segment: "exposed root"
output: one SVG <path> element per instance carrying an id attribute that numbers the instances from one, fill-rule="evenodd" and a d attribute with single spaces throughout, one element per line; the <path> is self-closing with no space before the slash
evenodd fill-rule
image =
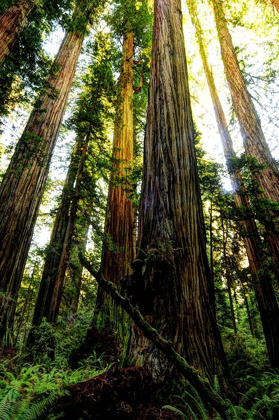
<path id="1" fill-rule="evenodd" d="M 122 420 L 126 419 L 132 420 L 137 419 L 140 412 L 149 405 L 152 398 L 153 381 L 150 373 L 146 370 L 139 367 L 135 367 L 119 369 L 117 367 L 113 367 L 106 372 L 85 382 L 68 387 L 69 395 L 61 399 L 56 407 L 55 412 L 64 412 L 64 419 L 90 419 Z"/>

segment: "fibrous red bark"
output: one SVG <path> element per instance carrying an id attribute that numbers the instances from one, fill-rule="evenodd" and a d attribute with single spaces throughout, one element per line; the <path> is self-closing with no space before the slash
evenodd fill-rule
<path id="1" fill-rule="evenodd" d="M 84 165 L 89 143 L 91 132 L 86 137 L 78 170 L 77 174 L 76 183 L 74 190 L 66 231 L 60 260 L 57 272 L 54 279 L 54 285 L 51 298 L 50 305 L 47 309 L 48 314 L 46 319 L 50 322 L 54 322 L 59 314 L 59 310 L 61 302 L 64 281 L 69 259 L 71 242 L 74 231 L 75 223 L 77 215 L 78 209 L 78 205 L 80 197 L 81 189 L 81 182 L 83 174 Z"/>
<path id="2" fill-rule="evenodd" d="M 260 121 L 250 95 L 247 89 L 244 78 L 241 72 L 232 40 L 231 36 L 228 29 L 221 0 L 212 0 L 217 30 L 221 48 L 223 63 L 231 94 L 235 111 L 239 122 L 245 150 L 248 156 L 255 157 L 260 164 L 266 165 L 262 172 L 255 176 L 258 182 L 260 188 L 264 191 L 263 196 L 272 202 L 279 203 L 279 172 L 276 163 L 271 154 L 262 129 Z M 279 288 L 279 223 L 276 218 L 271 228 L 269 221 L 263 220 L 267 233 L 274 260 L 277 270 L 277 283 Z M 275 216 L 271 210 L 266 213 L 272 218 Z"/>
<path id="3" fill-rule="evenodd" d="M 242 219 L 240 225 L 253 279 L 253 286 L 260 314 L 268 352 L 271 365 L 274 367 L 278 366 L 279 360 L 279 311 L 270 276 L 264 270 L 265 266 L 265 262 L 262 250 L 262 243 L 255 220 L 249 215 L 250 209 L 249 201 L 245 193 L 244 185 L 240 171 L 234 168 L 233 164 L 233 160 L 236 156 L 223 109 L 219 97 L 215 83 L 214 77 L 208 62 L 208 54 L 206 48 L 204 34 L 198 18 L 195 0 L 188 0 L 188 5 L 192 21 L 196 29 L 196 36 L 213 105 L 219 132 L 221 139 L 227 166 L 234 191 L 234 199 L 235 203 L 238 208 L 246 209 L 247 216 Z M 230 304 L 232 309 L 231 296 L 230 298 Z M 228 286 L 230 282 L 228 278 Z M 236 326 L 234 328 L 236 332 Z"/>
<path id="4" fill-rule="evenodd" d="M 35 326 L 39 326 L 43 317 L 48 318 L 49 310 L 52 298 L 55 281 L 59 267 L 69 219 L 70 210 L 73 194 L 74 184 L 77 174 L 82 145 L 81 139 L 78 138 L 76 141 L 64 186 L 62 191 L 60 204 L 57 210 L 53 228 L 52 230 L 50 242 L 48 246 L 39 291 L 36 302 L 33 316 L 32 325 Z"/>
<path id="5" fill-rule="evenodd" d="M 188 83 L 184 37 L 182 27 L 181 0 L 155 0 L 155 6 L 151 75 L 144 156 L 144 174 L 142 188 L 139 222 L 139 254 L 135 269 L 136 287 L 135 300 L 150 323 L 165 338 L 171 340 L 174 349 L 185 358 L 206 377 L 212 379 L 214 374 L 218 374 L 225 387 L 227 382 L 226 363 L 223 348 L 214 313 L 214 303 L 209 299 L 212 295 L 210 272 L 206 255 L 205 234 L 194 144 L 193 126 Z M 138 329 L 133 326 L 129 356 L 129 363 L 148 367 L 155 376 L 165 376 L 170 364 L 152 343 L 147 342 Z"/>
<path id="6" fill-rule="evenodd" d="M 128 32 L 123 38 L 122 66 L 121 73 L 118 84 L 118 92 L 117 105 L 114 129 L 113 150 L 113 159 L 114 161 L 109 188 L 105 229 L 105 235 L 102 254 L 101 269 L 105 278 L 119 285 L 122 277 L 131 274 L 131 263 L 134 258 L 134 240 L 133 236 L 134 218 L 133 203 L 131 197 L 131 188 L 127 179 L 132 169 L 134 136 L 133 125 L 133 69 L 134 41 L 133 32 Z M 106 295 L 99 287 L 97 301 L 97 310 L 102 310 L 102 306 L 107 305 L 106 311 L 109 316 L 109 304 Z"/>
<path id="7" fill-rule="evenodd" d="M 30 12 L 34 6 L 34 1 L 23 0 L 8 8 L 5 12 L 0 14 L 0 67 L 10 53 L 19 37 L 20 33 L 27 21 L 27 17 Z"/>
<path id="8" fill-rule="evenodd" d="M 277 13 L 279 13 L 279 0 L 270 0 L 271 3 L 274 8 L 276 9 Z"/>
<path id="9" fill-rule="evenodd" d="M 81 32 L 75 31 L 68 33 L 65 37 L 55 60 L 56 71 L 47 78 L 45 91 L 41 96 L 30 116 L 29 120 L 18 144 L 0 188 L 0 275 L 1 281 L 0 286 L 5 296 L 1 303 L 1 321 L 3 329 L 12 316 L 26 261 L 39 208 L 46 183 L 50 162 L 66 105 L 82 44 L 84 36 Z"/>

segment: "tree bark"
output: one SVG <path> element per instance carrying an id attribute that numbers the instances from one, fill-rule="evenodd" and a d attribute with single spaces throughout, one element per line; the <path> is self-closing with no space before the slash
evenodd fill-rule
<path id="1" fill-rule="evenodd" d="M 180 374 L 194 386 L 199 393 L 199 395 L 221 414 L 224 419 L 227 418 L 227 412 L 230 406 L 227 401 L 223 400 L 219 393 L 214 390 L 207 381 L 203 379 L 199 372 L 192 367 L 173 347 L 171 340 L 168 341 L 162 337 L 157 330 L 152 327 L 146 320 L 139 311 L 138 307 L 134 307 L 128 298 L 123 297 L 118 291 L 116 286 L 112 283 L 103 278 L 102 274 L 94 269 L 82 254 L 80 252 L 80 259 L 85 268 L 92 274 L 102 288 L 113 298 L 117 305 L 122 307 L 131 318 L 135 324 L 148 340 L 152 341 L 158 350 L 163 353 L 169 362 L 175 366 Z"/>
<path id="2" fill-rule="evenodd" d="M 59 264 L 58 271 L 55 277 L 53 284 L 54 284 L 53 291 L 49 308 L 45 308 L 48 310 L 48 314 L 47 318 L 48 322 L 54 322 L 59 314 L 59 310 L 61 302 L 64 281 L 69 259 L 71 242 L 74 230 L 81 190 L 81 183 L 83 172 L 85 160 L 88 149 L 89 142 L 91 133 L 88 133 L 85 142 L 81 158 L 79 165 L 73 197 L 70 211 L 70 215 L 68 219 L 67 229 L 65 235 L 62 252 Z"/>
<path id="3" fill-rule="evenodd" d="M 277 13 L 279 13 L 279 0 L 270 0 L 271 3 L 274 8 L 276 9 Z"/>
<path id="4" fill-rule="evenodd" d="M 204 376 L 212 380 L 214 373 L 218 375 L 223 386 L 227 387 L 227 367 L 221 340 L 214 313 L 214 304 L 210 299 L 211 287 L 210 271 L 206 254 L 205 233 L 194 145 L 193 125 L 188 84 L 181 6 L 180 0 L 155 0 L 155 6 L 151 74 L 144 157 L 144 170 L 139 221 L 139 250 L 138 261 L 135 265 L 136 291 L 134 298 L 140 309 L 152 325 L 163 337 L 172 342 L 172 347 Z M 129 353 L 129 363 L 146 366 L 157 377 L 165 377 L 169 366 L 168 360 L 160 353 L 154 345 L 146 341 L 140 331 L 133 325 Z"/>
<path id="5" fill-rule="evenodd" d="M 30 12 L 34 6 L 34 1 L 23 0 L 8 8 L 5 12 L 0 14 L 0 67 L 6 59 L 13 48 L 16 42 L 19 38 L 20 33 L 27 21 L 27 17 Z"/>
<path id="6" fill-rule="evenodd" d="M 212 0 L 219 40 L 220 41 L 223 63 L 231 94 L 235 111 L 239 122 L 245 150 L 248 156 L 252 156 L 256 158 L 259 163 L 266 165 L 265 169 L 258 175 L 255 176 L 258 182 L 260 188 L 264 191 L 263 195 L 267 199 L 277 203 L 279 202 L 279 172 L 276 163 L 271 154 L 265 139 L 261 126 L 260 121 L 250 95 L 246 87 L 244 79 L 240 69 L 230 33 L 227 26 L 221 0 Z M 264 222 L 277 271 L 277 283 L 279 288 L 279 223 L 277 219 L 272 227 L 268 222 Z M 269 216 L 274 216 L 271 210 Z"/>
<path id="7" fill-rule="evenodd" d="M 83 271 L 83 266 L 80 262 L 78 258 L 78 253 L 80 252 L 85 253 L 86 249 L 87 238 L 89 227 L 88 222 L 87 225 L 82 227 L 83 231 L 80 239 L 74 250 L 76 258 L 76 262 L 72 268 L 71 266 L 71 273 L 70 277 L 71 279 L 71 283 L 74 289 L 74 294 L 71 300 L 70 315 L 71 323 L 78 311 L 79 301 L 82 284 L 83 276 L 82 277 Z"/>
<path id="8" fill-rule="evenodd" d="M 32 112 L 23 134 L 17 145 L 15 152 L 3 180 L 0 190 L 0 275 L 1 281 L 0 286 L 6 297 L 2 301 L 1 314 L 2 334 L 4 326 L 8 321 L 11 307 L 15 304 L 16 295 L 19 289 L 32 237 L 33 231 L 46 182 L 51 158 L 61 123 L 82 45 L 84 34 L 77 31 L 66 34 L 55 61 L 58 71 L 47 78 L 45 91 L 41 96 L 36 106 Z M 12 298 L 13 305 L 8 304 Z"/>
<path id="9" fill-rule="evenodd" d="M 61 196 L 61 201 L 56 214 L 54 225 L 52 230 L 51 239 L 48 248 L 43 271 L 38 295 L 35 306 L 33 317 L 32 326 L 40 326 L 43 317 L 47 318 L 52 297 L 55 279 L 57 275 L 67 229 L 73 193 L 73 188 L 78 169 L 78 163 L 82 150 L 81 140 L 78 138 L 76 142 L 67 175 Z"/>
<path id="10" fill-rule="evenodd" d="M 234 191 L 234 200 L 237 207 L 248 210 L 246 218 L 241 221 L 241 226 L 244 245 L 246 250 L 253 279 L 253 284 L 263 327 L 270 362 L 273 367 L 278 366 L 279 360 L 279 311 L 270 276 L 264 273 L 265 263 L 262 251 L 262 243 L 255 220 L 249 214 L 249 201 L 246 195 L 240 171 L 233 168 L 232 161 L 236 156 L 223 109 L 219 97 L 215 83 L 214 77 L 208 62 L 208 55 L 205 44 L 203 31 L 198 18 L 196 4 L 194 0 L 188 0 L 187 2 L 193 25 L 196 27 L 196 36 L 211 97 L 217 122 L 218 128 L 222 143 L 225 158 Z M 278 277 L 276 271 L 275 275 Z"/>
<path id="11" fill-rule="evenodd" d="M 254 328 L 253 321 L 249 305 L 249 302 L 247 296 L 249 293 L 243 281 L 240 276 L 241 287 L 242 285 L 242 291 L 243 297 L 245 304 L 247 315 L 250 331 L 252 336 L 255 338 L 255 332 Z"/>
<path id="12" fill-rule="evenodd" d="M 133 69 L 134 41 L 133 32 L 128 32 L 123 38 L 122 66 L 121 73 L 118 84 L 118 93 L 116 115 L 114 128 L 113 151 L 113 159 L 114 161 L 109 188 L 105 229 L 105 236 L 103 245 L 101 267 L 103 276 L 118 286 L 122 277 L 131 274 L 131 263 L 134 258 L 134 240 L 133 236 L 134 218 L 133 203 L 130 197 L 131 193 L 131 187 L 127 178 L 130 173 L 133 160 L 133 146 L 134 140 L 133 117 Z M 108 316 L 112 315 L 109 308 L 111 301 L 106 295 L 99 286 L 96 307 L 96 312 L 103 311 L 103 306 L 106 305 L 106 312 Z"/>
<path id="13" fill-rule="evenodd" d="M 223 253 L 225 269 L 226 281 L 227 279 L 227 284 L 229 299 L 230 309 L 233 327 L 234 333 L 234 335 L 237 335 L 237 328 L 235 314 L 233 303 L 232 294 L 232 279 L 230 273 L 230 268 L 228 263 L 227 252 L 227 228 L 225 232 L 225 230 L 224 223 L 222 219 L 223 242 Z"/>

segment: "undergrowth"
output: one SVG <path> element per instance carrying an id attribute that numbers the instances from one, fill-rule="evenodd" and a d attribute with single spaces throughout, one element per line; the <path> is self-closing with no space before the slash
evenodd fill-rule
<path id="1" fill-rule="evenodd" d="M 79 363 L 79 368 L 74 370 L 69 368 L 69 357 L 73 350 L 80 345 L 85 336 L 89 324 L 83 320 L 79 321 L 70 328 L 63 319 L 59 319 L 58 323 L 54 326 L 44 321 L 39 328 L 34 331 L 35 345 L 27 349 L 22 348 L 19 352 L 3 353 L 1 357 L 0 372 L 0 420 L 32 420 L 40 419 L 42 415 L 48 411 L 58 398 L 67 394 L 66 387 L 92 378 L 102 373 L 109 368 L 101 355 L 99 358 L 94 351 L 91 356 Z M 47 419 L 55 420 L 57 418 L 50 415 Z"/>
<path id="2" fill-rule="evenodd" d="M 240 334 L 234 337 L 231 330 L 227 329 L 223 333 L 224 345 L 226 352 L 231 374 L 236 386 L 236 395 L 237 403 L 233 404 L 227 400 L 229 407 L 226 414 L 226 420 L 279 420 L 279 369 L 268 369 L 266 350 L 262 340 L 258 340 L 248 335 Z M 178 395 L 176 394 L 171 396 L 171 404 L 163 406 L 179 414 L 183 419 L 200 420 L 207 420 L 213 418 L 219 420 L 223 420 L 219 413 L 213 410 L 203 399 L 192 385 L 187 381 L 183 381 L 183 387 L 182 392 Z M 214 377 L 213 388 L 220 396 L 224 397 L 221 392 L 217 376 Z"/>

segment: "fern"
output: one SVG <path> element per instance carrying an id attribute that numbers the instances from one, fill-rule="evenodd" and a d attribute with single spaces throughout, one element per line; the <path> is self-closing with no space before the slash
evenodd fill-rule
<path id="1" fill-rule="evenodd" d="M 199 401 L 186 391 L 184 391 L 183 396 L 184 397 L 175 396 L 179 399 L 182 400 L 185 405 L 185 406 L 189 404 L 196 413 L 201 419 L 202 420 L 208 420 L 209 416 L 206 410 L 204 405 L 199 396 Z M 185 400 L 185 396 L 186 397 L 188 401 Z"/>
<path id="2" fill-rule="evenodd" d="M 246 360 L 244 359 L 238 359 L 231 368 L 231 374 L 235 376 L 238 371 L 238 369 L 242 369 L 243 368 L 238 366 L 242 364 L 240 363 L 246 364 Z"/>
<path id="3" fill-rule="evenodd" d="M 268 407 L 270 402 L 270 398 L 266 395 L 264 395 L 263 398 L 253 405 L 251 409 L 249 411 L 247 416 L 247 420 L 261 419 L 265 419 L 265 417 L 258 411 L 262 408 L 266 408 Z"/>
<path id="4" fill-rule="evenodd" d="M 243 408 L 238 406 L 234 406 L 230 401 L 227 401 L 228 407 L 229 407 L 227 411 L 226 412 L 226 416 L 227 420 L 238 420 L 246 418 L 247 411 Z"/>
<path id="5" fill-rule="evenodd" d="M 170 405 L 165 405 L 167 406 L 163 406 L 162 409 L 167 409 L 172 411 L 182 416 L 185 420 L 189 420 L 189 416 L 188 418 L 183 412 L 176 408 Z M 189 413 L 192 416 L 193 420 L 198 420 L 197 418 L 191 409 L 189 405 L 188 406 Z"/>
<path id="6" fill-rule="evenodd" d="M 49 395 L 46 396 L 37 402 L 32 404 L 31 406 L 28 406 L 25 408 L 23 410 L 21 406 L 20 414 L 18 411 L 17 416 L 17 420 L 35 420 L 40 417 L 41 417 L 48 407 L 53 404 L 58 397 L 66 394 L 66 391 L 62 391 L 58 392 L 53 392 Z"/>
<path id="7" fill-rule="evenodd" d="M 257 396 L 258 392 L 258 388 L 256 387 L 252 387 L 244 394 L 240 401 L 240 405 L 242 406 L 246 404 L 247 402 L 251 401 L 251 397 L 252 398 L 256 396 Z"/>
<path id="8" fill-rule="evenodd" d="M 219 383 L 218 376 L 216 375 L 214 375 L 213 386 L 214 390 L 220 395 L 221 395 L 220 385 Z"/>
<path id="9" fill-rule="evenodd" d="M 32 366 L 28 365 L 23 367 L 16 377 L 16 374 L 5 370 L 5 365 L 1 365 L 0 392 L 0 420 L 9 420 L 13 419 L 20 420 L 35 420 L 41 417 L 44 412 L 51 406 L 58 397 L 66 394 L 65 387 L 71 384 L 83 381 L 85 379 L 93 377 L 103 372 L 107 369 L 97 369 L 96 365 L 100 363 L 100 358 L 89 357 L 87 364 L 80 368 L 74 371 L 64 370 L 55 366 L 49 372 L 41 364 Z"/>
<path id="10" fill-rule="evenodd" d="M 0 419 L 3 420 L 10 420 L 10 416 L 9 414 L 10 408 L 9 401 L 5 400 L 7 401 L 3 404 L 2 405 L 0 409 Z"/>

